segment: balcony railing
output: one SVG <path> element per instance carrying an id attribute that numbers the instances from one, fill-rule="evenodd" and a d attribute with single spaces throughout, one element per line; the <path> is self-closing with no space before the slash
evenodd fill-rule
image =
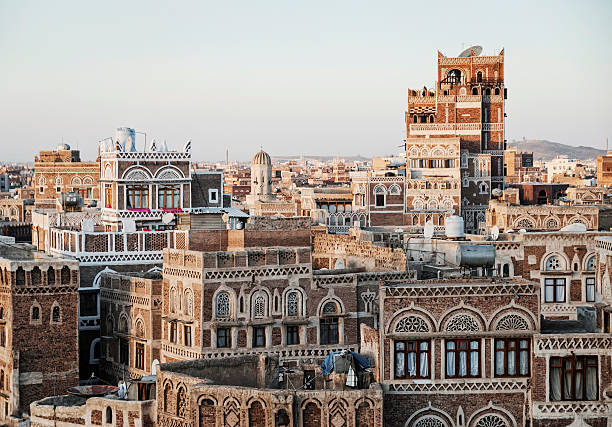
<path id="1" fill-rule="evenodd" d="M 503 85 L 503 79 L 499 78 L 479 78 L 481 79 L 476 78 L 472 78 L 471 77 L 470 82 L 472 85 L 476 84 L 476 85 L 480 84 L 484 85 L 497 84 Z"/>
<path id="2" fill-rule="evenodd" d="M 450 123 L 419 123 L 417 124 L 410 124 L 409 128 L 411 135 L 424 135 L 431 134 L 435 135 L 452 134 L 474 134 L 483 131 L 503 131 L 504 123 L 456 123 L 458 124 Z"/>
<path id="3" fill-rule="evenodd" d="M 117 264 L 134 262 L 151 263 L 161 263 L 163 259 L 163 248 L 182 249 L 188 249 L 188 231 L 171 230 L 159 231 L 113 232 L 94 232 L 74 231 L 51 228 L 49 235 L 49 250 L 53 253 L 74 258 L 80 260 L 83 265 L 100 263 Z"/>

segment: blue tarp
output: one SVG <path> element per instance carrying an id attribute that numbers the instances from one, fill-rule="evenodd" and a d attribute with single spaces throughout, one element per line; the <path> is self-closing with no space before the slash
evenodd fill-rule
<path id="1" fill-rule="evenodd" d="M 329 354 L 325 359 L 321 366 L 321 371 L 323 375 L 329 375 L 333 371 L 334 367 L 334 356 L 343 352 L 341 351 L 336 351 Z M 371 366 L 370 362 L 366 357 L 352 351 L 348 353 L 350 353 L 358 366 L 363 369 L 367 369 Z"/>

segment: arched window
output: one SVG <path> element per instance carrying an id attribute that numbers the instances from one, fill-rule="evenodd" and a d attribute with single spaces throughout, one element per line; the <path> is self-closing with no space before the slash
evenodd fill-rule
<path id="1" fill-rule="evenodd" d="M 124 333 L 128 333 L 128 319 L 126 315 L 122 315 L 119 320 L 119 332 Z"/>
<path id="2" fill-rule="evenodd" d="M 21 266 L 17 268 L 16 273 L 16 285 L 25 285 L 25 271 Z"/>
<path id="3" fill-rule="evenodd" d="M 244 313 L 244 297 L 242 296 L 240 296 L 239 301 L 239 311 L 242 313 Z"/>
<path id="4" fill-rule="evenodd" d="M 170 290 L 169 301 L 169 309 L 170 313 L 175 313 L 176 311 L 176 302 L 177 292 L 176 288 L 172 287 Z"/>
<path id="5" fill-rule="evenodd" d="M 69 267 L 65 266 L 61 268 L 61 284 L 70 284 L 70 271 Z"/>
<path id="6" fill-rule="evenodd" d="M 113 422 L 113 412 L 111 407 L 110 406 L 106 408 L 106 423 L 108 424 L 112 424 Z"/>
<path id="7" fill-rule="evenodd" d="M 548 271 L 555 271 L 562 270 L 562 263 L 560 258 L 556 255 L 553 255 L 548 258 L 547 259 L 545 265 L 545 270 Z"/>
<path id="8" fill-rule="evenodd" d="M 325 303 L 323 307 L 322 312 L 324 314 L 336 314 L 339 312 L 338 307 L 336 303 L 332 301 L 328 301 L 330 302 Z"/>
<path id="9" fill-rule="evenodd" d="M 510 277 L 510 275 L 509 264 L 504 264 L 502 268 L 502 277 Z"/>
<path id="10" fill-rule="evenodd" d="M 187 411 L 186 410 L 186 394 L 185 389 L 181 387 L 178 391 L 177 393 L 176 408 L 176 412 L 177 416 L 181 417 L 185 417 Z"/>
<path id="11" fill-rule="evenodd" d="M 50 285 L 55 285 L 55 271 L 53 267 L 49 267 L 49 268 L 47 271 L 47 284 Z"/>
<path id="12" fill-rule="evenodd" d="M 35 322 L 40 320 L 40 307 L 35 305 L 33 305 L 31 311 L 31 321 Z"/>
<path id="13" fill-rule="evenodd" d="M 589 271 L 594 271 L 596 266 L 596 258 L 593 254 L 587 261 L 586 266 L 586 270 Z"/>
<path id="14" fill-rule="evenodd" d="M 472 95 L 478 95 L 478 89 L 474 87 L 473 89 L 472 87 Z"/>
<path id="15" fill-rule="evenodd" d="M 434 117 L 435 116 L 431 115 L 429 117 L 429 123 L 434 123 Z"/>
<path id="16" fill-rule="evenodd" d="M 459 84 L 461 81 L 461 71 L 457 69 L 453 69 L 448 72 L 447 77 L 447 83 L 455 84 Z"/>
<path id="17" fill-rule="evenodd" d="M 185 294 L 184 311 L 186 315 L 191 316 L 193 315 L 193 293 L 188 288 L 185 292 Z"/>
<path id="18" fill-rule="evenodd" d="M 37 285 L 41 284 L 41 271 L 39 267 L 37 266 L 36 266 L 32 269 L 31 274 L 31 280 L 33 285 Z"/>
<path id="19" fill-rule="evenodd" d="M 255 297 L 253 304 L 253 317 L 257 318 L 261 318 L 265 317 L 266 311 L 265 297 L 264 296 L 260 294 Z"/>
<path id="20" fill-rule="evenodd" d="M 288 293 L 287 298 L 287 315 L 290 316 L 297 316 L 300 314 L 299 305 L 299 297 L 298 292 L 294 291 Z"/>
<path id="21" fill-rule="evenodd" d="M 418 117 L 417 115 L 413 115 L 413 123 L 417 123 L 418 121 Z"/>
<path id="22" fill-rule="evenodd" d="M 170 384 L 166 384 L 164 387 L 163 398 L 163 408 L 164 412 L 168 412 L 169 406 L 169 400 L 171 396 L 171 388 Z"/>
<path id="23" fill-rule="evenodd" d="M 478 71 L 476 75 L 477 79 L 476 78 L 477 82 L 482 82 L 483 75 L 481 71 Z"/>
<path id="24" fill-rule="evenodd" d="M 488 87 L 485 91 L 485 95 L 487 95 L 487 96 L 491 95 L 491 89 L 489 88 Z"/>
<path id="25" fill-rule="evenodd" d="M 139 318 L 136 322 L 136 336 L 142 338 L 146 337 L 145 336 L 145 331 L 144 322 L 140 319 Z"/>
<path id="26" fill-rule="evenodd" d="M 216 298 L 216 317 L 230 317 L 230 298 L 228 292 L 220 292 Z"/>
<path id="27" fill-rule="evenodd" d="M 61 314 L 60 307 L 56 305 L 56 306 L 53 307 L 52 312 L 52 321 L 56 323 L 59 323 L 61 320 Z"/>

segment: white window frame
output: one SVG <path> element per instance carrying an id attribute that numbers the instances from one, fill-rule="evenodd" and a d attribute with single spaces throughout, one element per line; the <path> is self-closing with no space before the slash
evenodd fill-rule
<path id="1" fill-rule="evenodd" d="M 209 194 L 209 203 L 219 203 L 219 190 L 217 189 L 210 189 L 208 190 Z"/>

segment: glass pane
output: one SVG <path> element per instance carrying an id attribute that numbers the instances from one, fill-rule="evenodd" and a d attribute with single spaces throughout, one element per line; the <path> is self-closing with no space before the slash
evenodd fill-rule
<path id="1" fill-rule="evenodd" d="M 520 354 L 520 358 L 519 362 L 520 364 L 519 371 L 520 375 L 528 375 L 529 371 L 529 353 L 526 351 L 521 351 Z"/>
<path id="2" fill-rule="evenodd" d="M 581 372 L 575 372 L 575 388 L 574 386 L 575 394 L 575 399 L 578 400 L 582 400 L 583 398 L 583 373 Z"/>
<path id="3" fill-rule="evenodd" d="M 557 302 L 561 302 L 565 300 L 565 286 L 556 285 L 556 300 Z"/>
<path id="4" fill-rule="evenodd" d="M 428 349 L 428 342 L 420 342 L 420 350 L 423 351 L 427 351 Z"/>
<path id="5" fill-rule="evenodd" d="M 470 349 L 478 349 L 479 345 L 479 342 L 477 341 L 471 341 L 470 344 Z"/>
<path id="6" fill-rule="evenodd" d="M 400 350 L 404 350 L 405 348 L 405 343 L 400 341 L 395 343 L 395 347 L 396 351 Z"/>
<path id="7" fill-rule="evenodd" d="M 467 374 L 467 352 L 463 351 L 459 353 L 459 370 L 458 375 L 461 376 L 466 376 Z"/>
<path id="8" fill-rule="evenodd" d="M 416 376 L 417 372 L 416 365 L 416 353 L 408 353 L 407 356 L 407 362 L 408 375 L 412 377 Z"/>
<path id="9" fill-rule="evenodd" d="M 395 377 L 403 377 L 405 376 L 404 363 L 404 353 L 396 353 L 395 358 Z"/>
<path id="10" fill-rule="evenodd" d="M 563 398 L 566 400 L 572 400 L 572 392 L 571 388 L 572 380 L 571 372 L 565 372 L 564 377 Z"/>
<path id="11" fill-rule="evenodd" d="M 586 400 L 597 400 L 597 367 L 587 367 L 586 374 Z"/>
<path id="12" fill-rule="evenodd" d="M 561 385 L 560 387 L 561 379 L 561 368 L 551 368 L 550 381 L 550 401 L 557 401 L 561 400 Z"/>
<path id="13" fill-rule="evenodd" d="M 516 352 L 514 351 L 509 351 L 508 354 L 508 375 L 516 375 Z"/>
<path id="14" fill-rule="evenodd" d="M 548 286 L 548 284 L 545 288 L 545 301 L 548 302 L 553 302 L 554 300 L 554 287 L 552 286 Z"/>
<path id="15" fill-rule="evenodd" d="M 502 340 L 496 340 L 495 345 L 496 349 L 504 349 L 504 341 Z"/>
<path id="16" fill-rule="evenodd" d="M 495 374 L 498 375 L 504 375 L 504 371 L 505 355 L 504 351 L 496 351 L 495 356 Z"/>
<path id="17" fill-rule="evenodd" d="M 446 372 L 447 376 L 454 376 L 455 374 L 455 353 L 453 352 L 447 352 L 446 355 Z"/>
<path id="18" fill-rule="evenodd" d="M 479 361 L 478 359 L 479 353 L 473 350 L 470 354 L 470 375 L 472 376 L 476 376 L 478 375 L 479 367 Z"/>
<path id="19" fill-rule="evenodd" d="M 455 342 L 453 341 L 449 341 L 448 343 L 447 341 L 446 348 L 449 349 L 455 349 Z"/>
<path id="20" fill-rule="evenodd" d="M 429 376 L 428 370 L 429 364 L 428 353 L 421 353 L 419 362 L 420 366 L 420 376 L 425 378 Z"/>

